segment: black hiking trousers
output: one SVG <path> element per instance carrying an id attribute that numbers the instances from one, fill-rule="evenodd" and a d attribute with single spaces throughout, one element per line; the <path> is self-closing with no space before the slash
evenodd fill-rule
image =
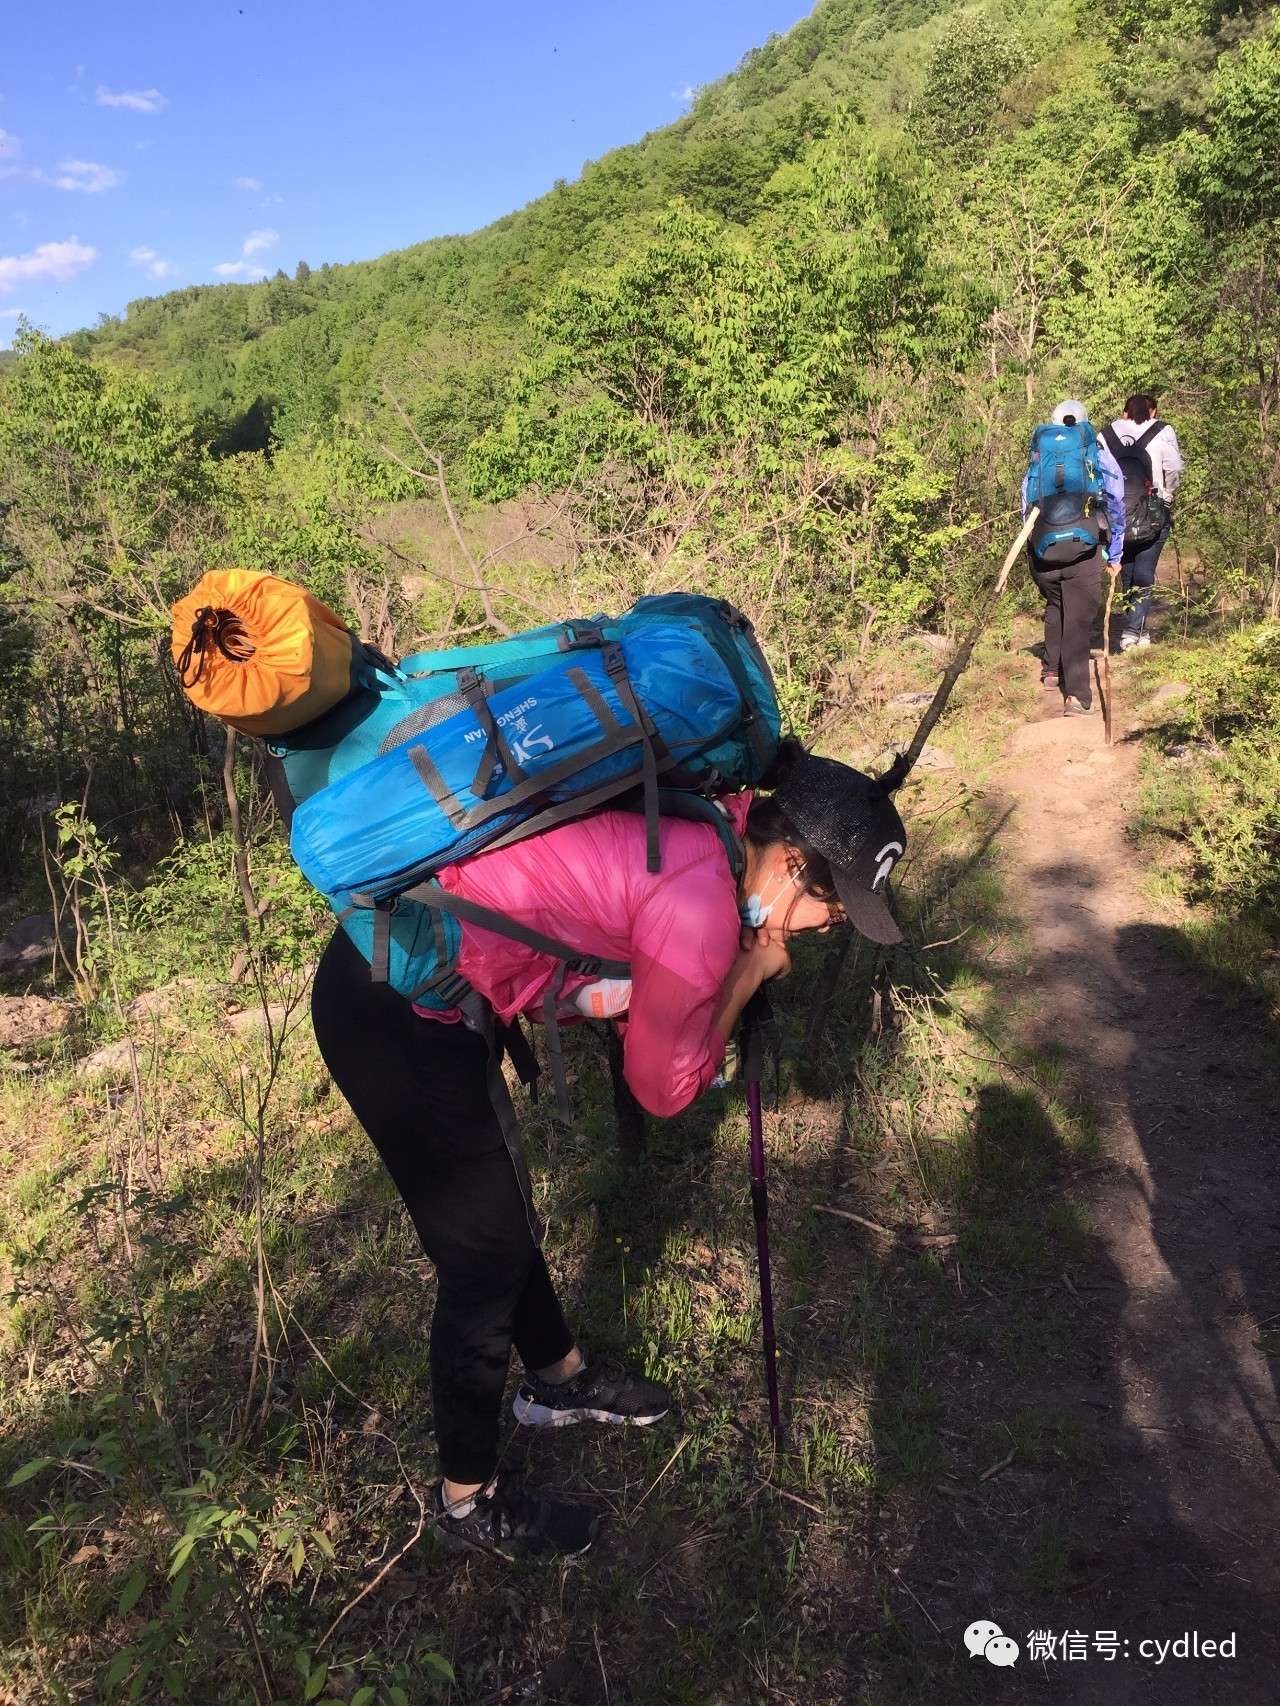
<path id="1" fill-rule="evenodd" d="M 513 1344 L 527 1369 L 545 1368 L 564 1358 L 574 1345 L 531 1223 L 523 1194 L 487 1093 L 487 1044 L 465 1026 L 421 1018 L 392 987 L 371 983 L 369 966 L 340 928 L 327 945 L 315 977 L 312 1000 L 313 1026 L 326 1067 L 372 1141 L 409 1211 L 424 1250 L 436 1267 L 437 1299 L 429 1340 L 435 1430 L 442 1473 L 455 1483 L 485 1482 L 496 1468 L 501 1405 Z"/>
<path id="2" fill-rule="evenodd" d="M 1031 574 L 1045 601 L 1043 675 L 1056 677 L 1064 697 L 1075 697 L 1084 707 L 1091 707 L 1090 652 L 1092 626 L 1100 602 L 1102 554 L 1100 548 L 1078 563 L 1065 566 L 1046 564 L 1029 553 Z"/>

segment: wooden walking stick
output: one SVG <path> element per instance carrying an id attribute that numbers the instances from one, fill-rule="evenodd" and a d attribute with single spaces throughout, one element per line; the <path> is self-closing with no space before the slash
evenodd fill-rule
<path id="1" fill-rule="evenodd" d="M 1104 726 L 1104 742 L 1109 747 L 1113 742 L 1112 683 L 1110 663 L 1111 643 L 1111 619 L 1116 588 L 1120 567 L 1119 563 L 1109 566 L 1109 585 L 1104 614 L 1102 654 L 1102 668 L 1099 689 L 1102 702 Z"/>

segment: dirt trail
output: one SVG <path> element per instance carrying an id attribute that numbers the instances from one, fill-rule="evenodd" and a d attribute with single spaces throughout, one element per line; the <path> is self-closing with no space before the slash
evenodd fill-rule
<path id="1" fill-rule="evenodd" d="M 1082 1513 L 1082 1577 L 1062 1604 L 1058 1629 L 1116 1630 L 1133 1644 L 1129 1663 L 1028 1666 L 1051 1698 L 1088 1703 L 1270 1701 L 1280 1698 L 1280 1410 L 1275 1378 L 1280 1318 L 1280 1096 L 1264 1016 L 1211 986 L 1173 946 L 1176 930 L 1144 893 L 1142 864 L 1123 832 L 1139 765 L 1136 741 L 1104 745 L 1101 719 L 1068 720 L 1047 710 L 1014 733 L 999 782 L 1016 809 L 1003 843 L 1011 903 L 1030 929 L 1032 970 L 1026 981 L 1039 1038 L 1066 1048 L 1070 1072 L 1102 1123 L 1103 1163 L 1087 1181 L 1090 1213 L 1101 1247 L 1094 1288 L 1082 1293 L 1076 1354 L 1046 1396 L 1096 1420 L 1108 1450 Z M 1139 1663 L 1137 1642 L 1195 1631 L 1217 1640 L 1235 1630 L 1236 1660 Z"/>

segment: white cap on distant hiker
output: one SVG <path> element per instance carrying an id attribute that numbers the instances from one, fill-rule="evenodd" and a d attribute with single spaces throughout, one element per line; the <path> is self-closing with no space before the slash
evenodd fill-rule
<path id="1" fill-rule="evenodd" d="M 1052 424 L 1059 425 L 1089 422 L 1087 407 L 1081 401 L 1068 399 L 1061 402 L 1055 407 L 1052 416 Z"/>

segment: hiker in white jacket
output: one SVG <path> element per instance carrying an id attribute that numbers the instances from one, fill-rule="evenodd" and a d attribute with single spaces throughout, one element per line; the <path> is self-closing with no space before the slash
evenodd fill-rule
<path id="1" fill-rule="evenodd" d="M 1185 467 L 1174 428 L 1158 418 L 1156 398 L 1148 394 L 1135 394 L 1127 398 L 1123 414 L 1101 434 L 1125 475 L 1126 530 L 1120 587 L 1129 598 L 1122 621 L 1121 651 L 1151 643 L 1146 624 L 1159 557 L 1171 530 L 1173 501 Z"/>

